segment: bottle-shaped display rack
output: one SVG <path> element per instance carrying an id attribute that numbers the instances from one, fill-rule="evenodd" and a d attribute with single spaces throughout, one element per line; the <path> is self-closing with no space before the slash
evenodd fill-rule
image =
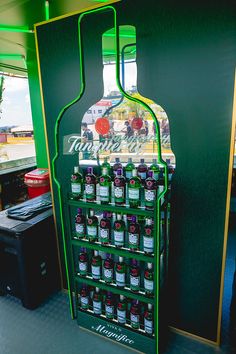
<path id="1" fill-rule="evenodd" d="M 110 339 L 119 338 L 121 343 L 149 354 L 158 354 L 159 313 L 161 286 L 160 274 L 166 274 L 160 269 L 160 244 L 165 245 L 162 256 L 166 257 L 167 242 L 160 239 L 161 216 L 167 206 L 168 178 L 167 164 L 161 156 L 160 128 L 155 113 L 141 96 L 136 97 L 126 92 L 120 82 L 120 47 L 119 28 L 116 20 L 116 12 L 112 6 L 106 6 L 103 10 L 99 9 L 79 15 L 79 42 L 81 73 L 81 87 L 85 88 L 84 60 L 81 24 L 85 17 L 105 13 L 114 20 L 114 27 L 107 35 L 115 40 L 115 65 L 118 95 L 115 104 L 93 118 L 91 127 L 85 119 L 93 106 L 87 107 L 81 112 L 79 103 L 84 93 L 83 89 L 77 98 L 63 110 L 57 121 L 57 128 L 64 113 L 73 105 L 79 108 L 77 115 L 83 119 L 78 126 L 83 125 L 83 130 L 78 132 L 81 140 L 78 144 L 79 167 L 71 166 L 71 175 L 68 179 L 68 190 L 64 193 L 66 197 L 62 198 L 62 188 L 57 179 L 54 165 L 58 155 L 56 154 L 53 163 L 53 176 L 58 187 L 61 212 L 62 231 L 66 258 L 68 287 L 72 317 L 77 319 L 79 325 L 106 337 L 109 330 L 114 332 Z M 135 149 L 142 149 L 142 140 L 147 144 L 148 139 L 143 136 L 152 122 L 155 137 L 151 142 L 155 147 L 152 158 L 145 159 L 143 153 Z M 120 124 L 112 120 L 123 103 L 122 110 L 126 106 L 124 126 L 115 131 Z M 150 124 L 144 120 L 148 111 Z M 173 171 L 172 166 L 169 170 L 169 176 Z M 162 237 L 167 239 L 167 235 L 163 232 Z M 94 163 L 94 156 L 98 164 Z"/>

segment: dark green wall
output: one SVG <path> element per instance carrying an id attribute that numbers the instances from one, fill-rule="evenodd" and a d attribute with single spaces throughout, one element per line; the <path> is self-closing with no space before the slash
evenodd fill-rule
<path id="1" fill-rule="evenodd" d="M 170 324 L 176 327 L 216 342 L 225 217 L 226 192 L 229 155 L 236 48 L 236 33 L 234 8 L 230 1 L 212 2 L 208 0 L 203 5 L 196 1 L 191 2 L 167 0 L 156 1 L 152 0 L 142 1 L 125 0 L 116 5 L 120 24 L 136 25 L 137 39 L 138 87 L 141 94 L 152 99 L 164 108 L 170 120 L 172 147 L 176 157 L 177 167 L 173 182 L 170 259 L 170 289 L 169 294 Z M 80 88 L 79 57 L 77 33 L 77 15 L 38 27 L 37 31 L 39 47 L 48 134 L 50 158 L 54 155 L 53 134 L 53 126 L 61 108 L 77 96 Z M 67 111 L 63 118 L 60 132 L 61 136 L 78 131 L 83 112 L 102 96 L 101 33 L 111 26 L 110 19 L 100 17 L 87 19 L 83 29 L 84 33 L 87 83 L 86 94 L 80 102 Z M 58 173 L 66 190 L 68 184 L 71 167 L 76 162 L 76 157 L 60 157 Z"/>

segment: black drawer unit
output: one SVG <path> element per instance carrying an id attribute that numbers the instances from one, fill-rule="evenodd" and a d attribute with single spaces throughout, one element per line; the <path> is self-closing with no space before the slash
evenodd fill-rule
<path id="1" fill-rule="evenodd" d="M 17 220 L 8 218 L 5 211 L 0 212 L 0 291 L 2 295 L 6 294 L 10 294 L 21 299 L 23 306 L 29 309 L 34 309 L 39 305 L 52 293 L 60 289 L 60 278 L 57 247 L 52 209 L 51 208 L 25 221 Z"/>

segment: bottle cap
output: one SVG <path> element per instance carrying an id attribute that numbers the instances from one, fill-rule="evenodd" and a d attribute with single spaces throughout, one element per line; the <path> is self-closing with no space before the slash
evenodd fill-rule
<path id="1" fill-rule="evenodd" d="M 86 248 L 82 247 L 81 248 L 80 250 L 82 254 L 83 251 L 83 253 L 86 252 Z"/>
<path id="2" fill-rule="evenodd" d="M 120 162 L 120 158 L 115 158 L 115 162 L 118 163 Z"/>
<path id="3" fill-rule="evenodd" d="M 140 164 L 141 162 L 143 164 L 145 160 L 143 159 L 145 158 L 141 158 L 140 160 Z"/>
<path id="4" fill-rule="evenodd" d="M 88 167 L 87 170 L 88 175 L 89 174 L 93 174 L 93 167 Z"/>
<path id="5" fill-rule="evenodd" d="M 77 211 L 78 214 L 82 214 L 82 208 L 78 208 Z"/>
<path id="6" fill-rule="evenodd" d="M 103 214 L 103 218 L 107 218 L 107 211 L 104 211 Z"/>
<path id="7" fill-rule="evenodd" d="M 148 269 L 152 269 L 152 263 L 147 263 L 147 267 Z"/>
<path id="8" fill-rule="evenodd" d="M 152 310 L 152 306 L 153 308 L 152 304 L 148 304 L 148 310 Z"/>
<path id="9" fill-rule="evenodd" d="M 137 219 L 138 218 L 134 215 L 132 215 L 131 219 L 132 223 L 136 223 Z"/>
<path id="10" fill-rule="evenodd" d="M 155 158 L 153 158 L 153 164 L 157 164 L 157 159 Z"/>
<path id="11" fill-rule="evenodd" d="M 94 210 L 90 209 L 90 215 L 91 217 L 94 216 Z"/>
<path id="12" fill-rule="evenodd" d="M 79 173 L 79 166 L 74 166 L 74 173 Z"/>
<path id="13" fill-rule="evenodd" d="M 111 258 L 111 254 L 107 253 L 106 254 L 106 258 Z"/>
<path id="14" fill-rule="evenodd" d="M 104 160 L 104 162 L 108 162 L 108 157 L 105 157 Z"/>
<path id="15" fill-rule="evenodd" d="M 132 259 L 132 261 L 131 262 L 133 266 L 137 266 L 137 264 L 138 264 L 136 259 Z"/>
<path id="16" fill-rule="evenodd" d="M 107 292 L 107 296 L 111 297 L 113 295 L 112 292 L 108 291 Z"/>
<path id="17" fill-rule="evenodd" d="M 107 175 L 108 173 L 108 171 L 107 167 L 103 167 L 102 170 L 102 175 Z"/>
<path id="18" fill-rule="evenodd" d="M 119 256 L 119 262 L 122 263 L 124 259 L 122 256 Z"/>
<path id="19" fill-rule="evenodd" d="M 170 162 L 170 159 L 166 159 L 166 162 L 169 166 Z"/>
<path id="20" fill-rule="evenodd" d="M 137 171 L 138 170 L 134 169 L 132 171 L 132 176 L 135 177 L 137 176 Z"/>
<path id="21" fill-rule="evenodd" d="M 146 225 L 152 225 L 152 219 L 146 219 Z"/>
<path id="22" fill-rule="evenodd" d="M 155 171 L 149 170 L 148 173 L 148 177 L 153 178 L 154 172 Z"/>
<path id="23" fill-rule="evenodd" d="M 117 169 L 116 173 L 117 171 L 117 176 L 121 176 L 122 174 L 122 169 L 121 168 Z"/>
<path id="24" fill-rule="evenodd" d="M 128 159 L 128 163 L 132 163 L 132 158 L 130 156 Z"/>
<path id="25" fill-rule="evenodd" d="M 94 256 L 98 256 L 99 254 L 100 253 L 96 250 L 94 250 Z"/>
<path id="26" fill-rule="evenodd" d="M 122 220 L 122 215 L 121 214 L 117 214 L 117 220 Z"/>

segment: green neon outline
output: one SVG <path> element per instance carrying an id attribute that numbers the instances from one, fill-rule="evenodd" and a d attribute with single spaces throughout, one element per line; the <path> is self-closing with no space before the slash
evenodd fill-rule
<path id="1" fill-rule="evenodd" d="M 11 32 L 29 33 L 34 33 L 34 31 L 29 29 L 27 26 L 12 26 L 0 24 L 0 31 Z"/>
<path id="2" fill-rule="evenodd" d="M 57 185 L 59 198 L 59 206 L 61 223 L 64 253 L 65 259 L 66 273 L 70 305 L 71 317 L 74 318 L 74 311 L 73 298 L 70 281 L 65 235 L 65 230 L 63 216 L 63 204 L 61 186 L 57 178 L 55 167 L 55 163 L 59 156 L 59 126 L 62 117 L 68 108 L 75 103 L 78 102 L 84 93 L 85 89 L 84 67 L 81 31 L 81 22 L 84 16 L 94 13 L 98 13 L 102 11 L 111 10 L 114 15 L 114 24 L 116 39 L 115 43 L 116 47 L 116 80 L 118 88 L 124 96 L 130 100 L 142 105 L 145 109 L 149 111 L 153 119 L 156 130 L 156 141 L 158 148 L 157 152 L 158 162 L 164 169 L 164 190 L 159 194 L 157 199 L 154 218 L 156 219 L 156 226 L 159 225 L 160 217 L 160 203 L 167 191 L 168 182 L 167 177 L 167 163 L 162 159 L 161 152 L 160 129 L 158 121 L 152 109 L 144 102 L 137 98 L 135 98 L 129 95 L 124 91 L 120 82 L 119 43 L 119 27 L 117 21 L 117 13 L 115 8 L 111 6 L 107 6 L 96 9 L 87 11 L 80 15 L 78 22 L 78 34 L 79 48 L 80 66 L 81 88 L 77 97 L 62 108 L 56 120 L 54 131 L 55 154 L 52 160 L 52 173 L 55 184 Z M 156 262 L 154 272 L 155 294 L 155 310 L 154 314 L 155 326 L 155 339 L 156 337 L 155 345 L 156 353 L 158 353 L 158 315 L 159 303 L 158 299 L 159 295 L 159 270 L 157 266 L 160 260 L 160 246 L 159 242 L 160 234 L 160 228 L 158 226 L 157 234 L 157 238 L 155 244 L 155 256 Z"/>

